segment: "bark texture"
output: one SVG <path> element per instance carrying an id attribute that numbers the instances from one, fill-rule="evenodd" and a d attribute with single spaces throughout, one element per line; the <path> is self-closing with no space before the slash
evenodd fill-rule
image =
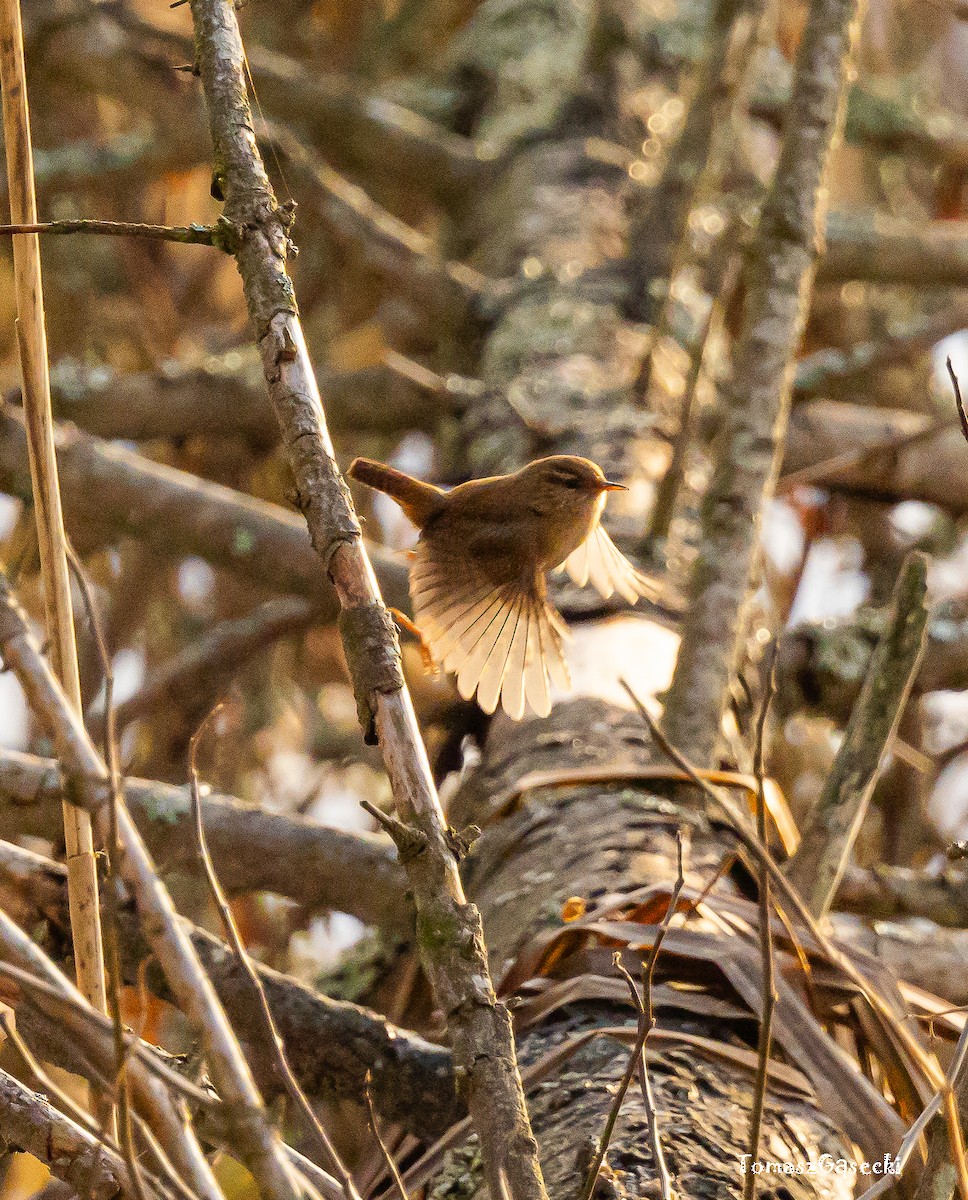
<path id="1" fill-rule="evenodd" d="M 59 1112 L 43 1095 L 33 1092 L 6 1072 L 0 1071 L 0 1113 L 2 1117 L 4 1151 L 29 1153 L 48 1167 L 55 1178 L 70 1186 L 69 1195 L 85 1196 L 92 1200 L 118 1200 L 137 1196 L 124 1163 L 114 1152 L 103 1147 L 92 1135 Z"/>
<path id="2" fill-rule="evenodd" d="M 282 895 L 310 909 L 350 911 L 361 920 L 401 935 L 412 931 L 413 915 L 406 898 L 406 884 L 390 840 L 372 835 L 354 835 L 302 819 L 264 811 L 227 796 L 208 794 L 201 801 L 206 838 L 221 881 L 230 894 L 263 890 Z M 9 751 L 0 754 L 0 813 L 0 826 L 6 836 L 25 835 L 39 837 L 49 835 L 56 809 L 68 788 L 55 761 Z M 124 790 L 127 803 L 150 851 L 166 870 L 195 865 L 196 855 L 189 789 L 153 781 L 128 779 Z M 91 789 L 82 798 L 104 804 L 108 792 Z"/>

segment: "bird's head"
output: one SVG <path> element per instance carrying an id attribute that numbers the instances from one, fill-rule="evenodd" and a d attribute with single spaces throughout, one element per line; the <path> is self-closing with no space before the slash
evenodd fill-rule
<path id="1" fill-rule="evenodd" d="M 608 480 L 601 468 L 589 460 L 576 456 L 559 455 L 538 460 L 530 464 L 519 473 L 520 482 L 529 500 L 538 511 L 581 514 L 602 509 L 606 492 L 625 489 L 624 485 Z"/>

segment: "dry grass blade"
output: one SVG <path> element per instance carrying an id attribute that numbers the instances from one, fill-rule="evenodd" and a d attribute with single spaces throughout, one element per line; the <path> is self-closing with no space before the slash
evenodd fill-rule
<path id="1" fill-rule="evenodd" d="M 968 416 L 962 396 L 959 381 L 949 355 L 946 359 L 946 368 L 953 387 L 956 406 L 962 431 L 967 442 L 968 440 Z"/>
<path id="2" fill-rule="evenodd" d="M 946 1096 L 950 1096 L 962 1083 L 968 1064 L 968 1022 L 962 1029 L 954 1055 L 945 1077 L 944 1086 L 936 1092 L 915 1122 L 913 1122 L 895 1156 L 897 1169 L 902 1173 L 921 1138 L 944 1104 Z M 886 1176 L 861 1194 L 858 1200 L 872 1200 L 892 1188 L 897 1178 Z"/>
<path id="3" fill-rule="evenodd" d="M 751 1168 L 744 1176 L 744 1200 L 754 1200 L 757 1177 L 752 1167 L 758 1160 L 768 1078 L 768 1065 L 771 1051 L 773 1020 L 778 1000 L 776 985 L 776 970 L 771 923 L 771 901 L 769 872 L 761 862 L 759 874 L 759 934 L 763 980 L 762 987 L 762 1004 L 758 1041 L 758 1068 L 750 1120 L 750 1136 L 749 1149 Z M 775 637 L 767 653 L 766 684 L 756 726 L 754 769 L 758 785 L 756 817 L 757 836 L 763 846 L 767 846 L 766 805 L 764 788 L 765 770 L 765 732 L 770 706 L 776 687 L 776 663 L 778 643 Z"/>
<path id="4" fill-rule="evenodd" d="M 940 1091 L 948 1120 L 951 1155 L 963 1200 L 968 1199 L 968 1165 L 965 1158 L 965 1148 L 957 1134 L 958 1126 L 952 1093 L 946 1086 L 945 1077 L 935 1057 L 926 1053 L 916 1038 L 897 1018 L 890 1006 L 844 953 L 840 951 L 822 930 L 797 891 L 791 885 L 770 854 L 745 826 L 744 818 L 729 797 L 703 779 L 691 762 L 670 743 L 657 723 L 633 691 L 623 682 L 624 687 L 659 746 L 723 812 L 734 835 L 755 861 L 766 867 L 772 883 L 810 934 L 819 950 L 851 980 L 878 1019 L 884 1023 L 907 1054 L 912 1065 L 920 1071 L 933 1088 Z"/>

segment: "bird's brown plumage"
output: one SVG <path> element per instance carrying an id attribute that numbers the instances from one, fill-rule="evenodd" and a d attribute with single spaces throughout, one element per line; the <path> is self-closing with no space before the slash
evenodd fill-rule
<path id="1" fill-rule="evenodd" d="M 644 595 L 656 600 L 658 588 L 623 557 L 600 523 L 606 492 L 622 486 L 610 483 L 594 462 L 574 456 L 556 456 L 536 461 L 512 475 L 469 481 L 447 492 L 372 460 L 356 459 L 349 469 L 349 476 L 394 498 L 420 530 L 409 575 L 416 620 L 436 662 L 457 676 L 458 689 L 466 700 L 475 695 L 483 711 L 493 713 L 499 701 L 512 719 L 520 719 L 529 708 L 542 717 L 551 711 L 549 683 L 566 690 L 570 682 L 562 644 L 568 629 L 548 600 L 545 573 L 553 569 L 566 570 L 579 587 L 591 583 L 605 599 L 617 592 L 631 604 Z"/>

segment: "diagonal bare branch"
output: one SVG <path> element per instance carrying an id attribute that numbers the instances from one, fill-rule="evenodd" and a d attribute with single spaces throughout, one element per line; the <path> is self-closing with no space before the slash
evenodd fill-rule
<path id="1" fill-rule="evenodd" d="M 254 1175 L 267 1200 L 300 1200 L 301 1186 L 276 1131 L 271 1126 L 259 1092 L 224 1011 L 179 920 L 178 915 L 121 797 L 116 800 L 117 833 L 122 852 L 120 875 L 132 890 L 147 934 L 190 1026 L 201 1042 L 215 1084 L 227 1106 L 228 1116 L 237 1140 L 238 1153 Z M 88 779 L 109 784 L 108 771 L 50 670 L 44 662 L 4 577 L 0 577 L 0 646 L 6 665 L 15 672 L 35 713 L 57 746 L 66 769 L 82 783 Z M 107 825 L 103 807 L 98 814 L 99 827 Z"/>
<path id="2" fill-rule="evenodd" d="M 856 0 L 817 0 L 811 7 L 797 57 L 794 86 L 778 166 L 763 206 L 758 232 L 747 258 L 740 286 L 745 296 L 731 379 L 722 398 L 723 424 L 716 449 L 713 476 L 702 506 L 702 542 L 690 582 L 690 598 L 675 675 L 666 698 L 666 725 L 673 744 L 687 746 L 697 762 L 709 762 L 717 742 L 758 548 L 760 515 L 775 483 L 789 414 L 793 362 L 806 316 L 822 229 L 827 168 L 841 125 L 858 15 Z"/>
<path id="3" fill-rule="evenodd" d="M 924 554 L 913 553 L 904 564 L 895 591 L 888 623 L 869 664 L 866 678 L 842 743 L 819 798 L 804 829 L 802 839 L 786 870 L 790 882 L 803 896 L 815 917 L 823 917 L 828 911 L 848 863 L 878 776 L 880 766 L 896 731 L 922 655 L 929 614 L 925 600 L 928 562 Z"/>
<path id="4" fill-rule="evenodd" d="M 106 542 L 131 535 L 164 556 L 197 555 L 217 566 L 245 574 L 247 580 L 261 584 L 274 593 L 291 592 L 319 603 L 321 619 L 331 619 L 336 610 L 335 597 L 296 513 L 150 460 L 117 445 L 62 427 L 57 430 L 56 443 L 62 493 L 70 530 L 79 524 L 89 537 L 100 535 Z M 16 409 L 0 408 L 0 489 L 29 501 L 31 496 L 23 421 Z M 405 563 L 387 552 L 374 548 L 371 557 L 386 596 L 397 607 L 406 610 L 409 604 Z"/>
<path id="5" fill-rule="evenodd" d="M 28 991 L 43 1016 L 53 1018 L 59 1036 L 90 1049 L 99 1066 L 102 1078 L 112 1080 L 116 1069 L 115 1054 L 110 1019 L 93 1008 L 36 944 L 4 911 L 0 909 L 0 960 L 5 971 L 23 987 L 23 974 L 38 981 L 38 989 Z M 202 1200 L 222 1200 L 222 1195 L 193 1129 L 187 1124 L 183 1111 L 160 1080 L 134 1056 L 128 1066 L 135 1101 L 140 1111 L 146 1116 L 166 1155 L 192 1191 Z M 51 1043 L 49 1033 L 44 1043 Z"/>
<path id="6" fill-rule="evenodd" d="M 436 1138 L 465 1113 L 455 1090 L 451 1055 L 445 1048 L 432 1044 L 363 1007 L 333 998 L 258 962 L 255 966 L 299 1081 L 314 1101 L 361 1100 L 368 1089 L 379 1116 L 425 1139 Z M 66 945 L 67 919 L 66 876 L 64 867 L 31 851 L 0 840 L 0 894 L 6 896 L 23 926 L 46 920 L 55 940 Z M 244 1045 L 252 1047 L 253 1068 L 267 1093 L 276 1094 L 279 1088 L 272 1063 L 262 1063 L 259 1025 L 229 946 L 210 933 L 185 921 L 185 927 Z M 135 987 L 140 981 L 162 1000 L 170 1001 L 173 995 L 156 963 L 144 965 L 151 951 L 133 913 L 121 913 L 124 982 Z"/>
<path id="7" fill-rule="evenodd" d="M 252 327 L 263 358 L 265 376 L 313 544 L 337 590 L 342 610 L 340 624 L 364 729 L 378 737 L 399 814 L 405 820 L 412 855 L 405 861 L 418 912 L 418 946 L 439 1007 L 446 1017 L 458 1071 L 465 1075 L 469 1110 L 479 1137 L 489 1185 L 495 1198 L 509 1191 L 513 1200 L 545 1200 L 546 1194 L 519 1073 L 510 1016 L 492 987 L 479 914 L 466 899 L 409 694 L 402 676 L 395 630 L 381 599 L 344 480 L 340 475 L 287 271 L 289 215 L 277 206 L 254 136 L 244 72 L 245 55 L 234 7 L 226 0 L 191 0 L 198 60 L 213 141 L 216 186 L 227 202 L 223 220 L 237 230 L 236 256 Z"/>
<path id="8" fill-rule="evenodd" d="M 0 1071 L 0 1128 L 5 1142 L 14 1144 L 49 1167 L 53 1175 L 90 1200 L 115 1200 L 120 1195 L 136 1200 L 124 1164 L 119 1155 L 104 1146 L 89 1132 L 61 1112 L 45 1097 L 32 1091 L 5 1071 Z"/>

